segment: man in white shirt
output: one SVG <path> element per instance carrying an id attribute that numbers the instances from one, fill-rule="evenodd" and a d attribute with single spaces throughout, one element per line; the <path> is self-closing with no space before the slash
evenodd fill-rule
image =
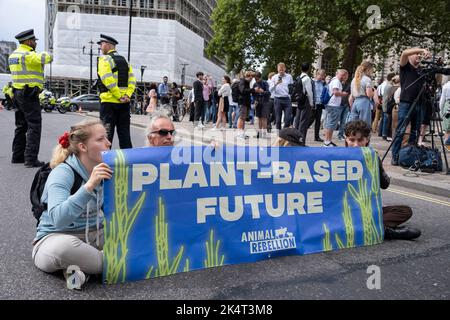
<path id="1" fill-rule="evenodd" d="M 342 91 L 342 82 L 345 77 L 348 73 L 346 69 L 340 69 L 336 71 L 336 75 L 331 81 L 329 85 L 329 91 L 332 96 L 331 97 L 326 108 L 327 113 L 324 125 L 324 135 L 325 137 L 324 146 L 329 147 L 337 145 L 332 142 L 333 131 L 336 129 L 338 123 L 341 111 L 341 101 L 343 96 L 348 96 L 348 93 Z"/>
<path id="2" fill-rule="evenodd" d="M 284 112 L 284 126 L 285 128 L 289 127 L 292 114 L 292 107 L 290 95 L 289 90 L 289 86 L 293 85 L 293 79 L 291 75 L 286 73 L 286 68 L 285 64 L 281 62 L 277 66 L 278 74 L 272 77 L 269 83 L 269 88 L 270 92 L 274 94 L 274 108 L 276 119 L 276 128 L 281 131 L 281 121 L 283 110 Z"/>
<path id="3" fill-rule="evenodd" d="M 302 82 L 303 91 L 306 96 L 306 98 L 302 105 L 301 101 L 297 101 L 297 111 L 295 117 L 294 123 L 294 127 L 300 132 L 300 143 L 304 146 L 306 142 L 306 138 L 309 122 L 314 104 L 314 97 L 312 81 L 308 74 L 310 70 L 310 63 L 302 63 L 301 68 L 302 72 L 300 76 L 297 80 Z"/>

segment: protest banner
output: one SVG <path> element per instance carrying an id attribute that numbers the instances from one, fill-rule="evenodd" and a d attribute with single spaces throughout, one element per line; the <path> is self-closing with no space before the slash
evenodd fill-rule
<path id="1" fill-rule="evenodd" d="M 104 183 L 105 242 L 104 249 L 104 281 L 111 284 L 168 275 L 180 272 L 232 264 L 253 262 L 283 255 L 297 255 L 377 244 L 382 242 L 383 232 L 378 157 L 371 148 L 233 147 L 215 148 L 190 146 L 186 147 L 153 147 L 110 151 L 104 154 L 104 160 L 114 171 L 113 178 Z"/>

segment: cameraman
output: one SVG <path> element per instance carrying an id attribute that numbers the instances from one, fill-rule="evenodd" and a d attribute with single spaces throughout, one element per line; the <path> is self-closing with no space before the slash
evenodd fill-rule
<path id="1" fill-rule="evenodd" d="M 448 150 L 449 148 L 450 150 L 450 81 L 449 81 L 443 86 L 442 90 L 439 107 L 441 112 L 441 116 L 443 120 L 443 129 L 445 132 L 445 138 L 444 142 Z"/>
<path id="2" fill-rule="evenodd" d="M 417 97 L 424 83 L 424 79 L 416 81 L 420 76 L 419 71 L 419 66 L 422 59 L 429 59 L 431 56 L 428 50 L 419 48 L 414 48 L 403 51 L 400 60 L 400 78 L 401 92 L 399 109 L 398 114 L 398 124 L 401 129 L 396 136 L 393 144 L 391 165 L 398 166 L 399 154 L 403 137 L 405 133 L 406 127 L 403 123 L 407 115 L 410 108 Z M 416 144 L 417 131 L 420 129 L 421 121 L 421 106 L 416 106 L 410 118 L 411 129 L 409 139 L 409 144 Z"/>

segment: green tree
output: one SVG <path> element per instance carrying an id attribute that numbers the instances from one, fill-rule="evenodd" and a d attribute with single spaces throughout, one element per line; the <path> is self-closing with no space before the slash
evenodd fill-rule
<path id="1" fill-rule="evenodd" d="M 320 39 L 339 51 L 341 65 L 350 71 L 354 70 L 360 59 L 357 53 L 362 52 L 364 57 L 386 57 L 388 52 L 393 49 L 398 54 L 403 48 L 421 45 L 427 47 L 435 52 L 450 48 L 450 24 L 447 19 L 450 12 L 448 0 L 437 0 L 432 3 L 423 1 L 377 0 L 338 0 L 331 2 L 327 0 L 277 0 L 218 0 L 212 18 L 215 35 L 208 48 L 208 52 L 225 59 L 229 70 L 237 70 L 254 65 L 258 62 L 263 62 L 273 69 L 277 62 L 284 61 L 291 70 L 298 71 L 300 62 L 313 60 L 318 50 L 318 40 Z M 376 5 L 381 15 L 380 23 L 376 26 L 377 11 L 368 11 L 372 5 Z"/>

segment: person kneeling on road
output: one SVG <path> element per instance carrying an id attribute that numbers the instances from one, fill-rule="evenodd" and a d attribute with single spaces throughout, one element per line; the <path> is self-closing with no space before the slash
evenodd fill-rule
<path id="1" fill-rule="evenodd" d="M 395 205 L 397 206 L 386 206 L 382 208 L 383 214 L 383 222 L 385 230 L 384 235 L 385 240 L 401 239 L 402 240 L 411 240 L 417 238 L 421 235 L 421 230 L 400 225 L 410 219 L 412 215 L 412 208 L 408 206 Z M 368 147 L 370 142 L 370 137 L 371 129 L 366 122 L 360 120 L 348 122 L 345 128 L 345 143 L 346 147 Z M 380 189 L 388 189 L 390 182 L 390 178 L 385 171 L 383 167 L 380 159 L 378 159 L 379 163 L 380 181 Z"/>
<path id="2" fill-rule="evenodd" d="M 85 121 L 72 126 L 70 131 L 59 138 L 59 144 L 55 147 L 50 164 L 52 170 L 48 176 L 40 202 L 47 205 L 39 220 L 32 255 L 33 261 L 37 268 L 48 273 L 64 270 L 65 277 L 69 277 L 69 273 L 75 265 L 74 277 L 77 277 L 76 286 L 70 289 L 80 289 L 86 280 L 85 274 L 101 274 L 103 270 L 103 228 L 102 224 L 103 216 L 101 209 L 103 201 L 103 179 L 110 179 L 113 173 L 110 167 L 102 161 L 102 152 L 110 149 L 111 145 L 108 139 L 106 130 L 100 121 Z M 83 182 L 81 186 L 74 194 L 72 190 L 77 174 L 82 178 Z"/>

